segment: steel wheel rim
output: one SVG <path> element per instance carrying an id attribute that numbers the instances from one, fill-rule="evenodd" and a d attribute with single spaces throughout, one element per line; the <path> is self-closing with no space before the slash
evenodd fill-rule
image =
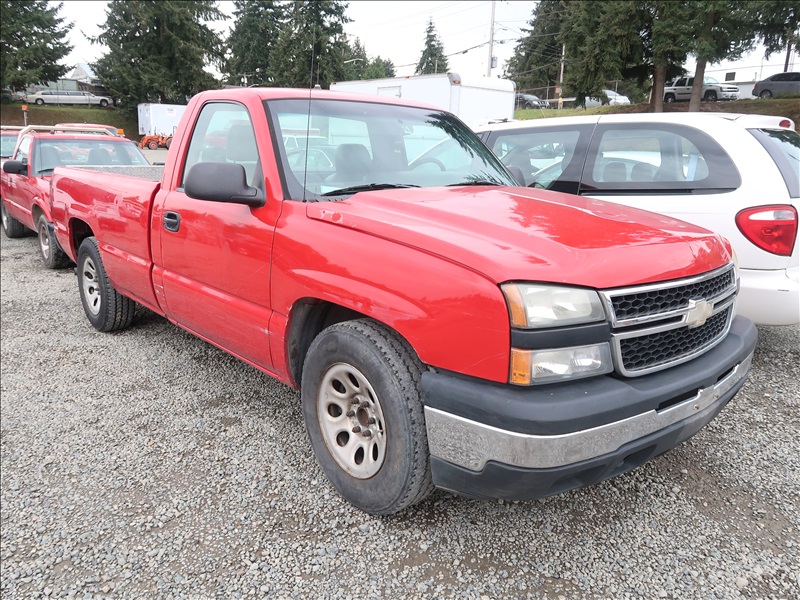
<path id="1" fill-rule="evenodd" d="M 91 258 L 86 257 L 81 271 L 81 283 L 86 306 L 90 313 L 95 316 L 99 314 L 101 307 L 101 296 L 99 283 L 96 266 Z"/>
<path id="2" fill-rule="evenodd" d="M 49 237 L 47 234 L 47 228 L 46 224 L 40 224 L 39 229 L 39 238 L 40 248 L 43 258 L 47 261 L 50 257 L 50 253 L 51 249 Z"/>
<path id="3" fill-rule="evenodd" d="M 358 479 L 368 479 L 378 473 L 384 463 L 386 455 L 386 436 L 385 423 L 379 399 L 367 378 L 354 366 L 344 363 L 335 363 L 325 372 L 317 397 L 317 416 L 323 439 L 331 455 L 340 467 L 351 476 Z"/>

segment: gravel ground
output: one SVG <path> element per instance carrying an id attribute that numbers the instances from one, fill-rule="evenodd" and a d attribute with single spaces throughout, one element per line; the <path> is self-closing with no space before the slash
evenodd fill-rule
<path id="1" fill-rule="evenodd" d="M 721 415 L 689 442 L 633 472 L 590 488 L 539 501 L 506 503 L 470 500 L 441 492 L 400 515 L 377 519 L 349 507 L 329 486 L 315 462 L 304 431 L 297 393 L 141 308 L 131 329 L 115 334 L 96 333 L 83 315 L 73 271 L 45 271 L 39 264 L 34 236 L 12 241 L 3 236 L 0 251 L 2 377 L 0 591 L 3 598 L 516 598 L 800 598 L 800 328 L 762 328 L 754 368 L 748 383 Z"/>

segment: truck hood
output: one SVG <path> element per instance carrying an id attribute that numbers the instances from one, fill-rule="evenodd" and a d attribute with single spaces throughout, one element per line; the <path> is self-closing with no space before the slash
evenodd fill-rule
<path id="1" fill-rule="evenodd" d="M 720 237 L 696 226 L 661 215 L 595 199 L 526 188 L 480 186 L 391 190 L 359 193 L 344 201 L 308 203 L 307 217 L 396 242 L 465 266 L 498 283 L 512 280 L 541 281 L 586 286 L 604 289 L 685 277 L 718 268 L 731 260 L 727 245 Z"/>

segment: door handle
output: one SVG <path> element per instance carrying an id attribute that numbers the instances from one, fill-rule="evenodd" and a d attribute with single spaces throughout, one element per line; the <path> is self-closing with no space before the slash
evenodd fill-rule
<path id="1" fill-rule="evenodd" d="M 171 232 L 178 232 L 180 225 L 180 217 L 179 213 L 168 211 L 164 213 L 163 222 L 164 228 Z"/>

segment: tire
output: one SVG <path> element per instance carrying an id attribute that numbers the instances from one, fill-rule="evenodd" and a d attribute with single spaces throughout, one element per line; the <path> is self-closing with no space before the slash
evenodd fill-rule
<path id="1" fill-rule="evenodd" d="M 764 90 L 760 93 L 759 97 L 763 99 L 768 99 L 772 98 L 773 95 L 770 90 Z"/>
<path id="2" fill-rule="evenodd" d="M 104 108 L 108 106 L 108 102 L 105 100 L 100 100 L 99 104 L 100 106 L 100 107 Z"/>
<path id="3" fill-rule="evenodd" d="M 5 202 L 0 200 L 0 211 L 2 215 L 2 228 L 6 237 L 13 239 L 25 236 L 28 232 L 27 228 L 20 222 L 9 214 L 6 209 Z"/>
<path id="4" fill-rule="evenodd" d="M 45 101 L 41 98 L 39 98 L 35 100 L 35 104 L 40 106 L 45 104 Z"/>
<path id="5" fill-rule="evenodd" d="M 117 292 L 107 277 L 100 255 L 97 241 L 95 237 L 88 237 L 82 242 L 78 251 L 77 262 L 77 273 L 80 297 L 86 316 L 95 329 L 102 332 L 108 332 L 124 329 L 130 325 L 134 317 L 136 305 L 134 301 Z"/>
<path id="6" fill-rule="evenodd" d="M 41 214 L 37 221 L 37 231 L 39 243 L 40 256 L 45 267 L 51 269 L 60 269 L 68 266 L 70 262 L 69 258 L 60 247 L 44 214 Z"/>
<path id="7" fill-rule="evenodd" d="M 671 94 L 666 94 L 664 97 L 664 102 L 667 103 L 672 103 L 676 101 L 676 99 L 675 95 L 670 93 Z"/>
<path id="8" fill-rule="evenodd" d="M 335 324 L 322 331 L 312 343 L 304 363 L 301 392 L 302 406 L 310 444 L 325 475 L 342 496 L 355 507 L 374 515 L 394 514 L 424 499 L 433 491 L 424 415 L 419 388 L 423 365 L 403 340 L 385 326 L 367 319 Z"/>
<path id="9" fill-rule="evenodd" d="M 152 142 L 152 141 L 148 143 L 147 146 L 150 150 L 157 150 L 159 146 L 157 142 Z"/>
<path id="10" fill-rule="evenodd" d="M 709 102 L 716 102 L 717 100 L 717 94 L 714 90 L 709 90 L 704 94 L 703 99 L 704 101 Z"/>
<path id="11" fill-rule="evenodd" d="M 166 148 L 168 149 L 171 147 L 172 139 L 173 138 L 168 138 L 165 143 Z"/>

